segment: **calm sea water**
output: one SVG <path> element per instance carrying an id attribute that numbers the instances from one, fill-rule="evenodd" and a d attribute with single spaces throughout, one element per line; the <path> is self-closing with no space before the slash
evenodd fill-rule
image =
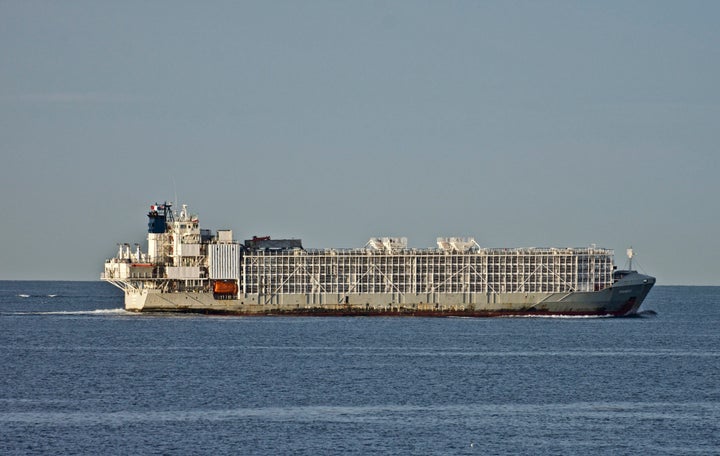
<path id="1" fill-rule="evenodd" d="M 655 454 L 720 454 L 720 287 L 657 287 L 651 292 L 638 318 L 517 318 L 479 319 L 210 317 L 195 315 L 135 315 L 122 311 L 122 295 L 108 284 L 75 282 L 0 282 L 0 454 L 305 454 Z"/>

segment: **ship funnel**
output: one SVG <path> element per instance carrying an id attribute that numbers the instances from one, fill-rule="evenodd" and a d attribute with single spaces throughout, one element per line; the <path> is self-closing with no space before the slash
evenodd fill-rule
<path id="1" fill-rule="evenodd" d="M 165 205 L 154 205 L 150 206 L 150 210 L 148 213 L 148 232 L 151 233 L 160 234 L 165 233 L 167 226 L 168 214 L 171 214 L 168 203 L 163 204 Z"/>

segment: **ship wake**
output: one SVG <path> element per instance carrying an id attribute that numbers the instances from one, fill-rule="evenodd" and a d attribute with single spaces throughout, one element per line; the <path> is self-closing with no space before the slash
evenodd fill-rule
<path id="1" fill-rule="evenodd" d="M 84 315 L 96 316 L 109 315 L 132 315 L 135 313 L 129 312 L 122 308 L 115 308 L 113 309 L 98 309 L 90 310 L 68 311 L 36 311 L 14 312 L 10 313 L 13 315 L 67 315 L 71 316 Z"/>

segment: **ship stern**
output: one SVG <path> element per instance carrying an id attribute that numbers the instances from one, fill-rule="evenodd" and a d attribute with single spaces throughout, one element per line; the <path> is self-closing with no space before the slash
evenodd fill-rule
<path id="1" fill-rule="evenodd" d="M 148 294 L 148 290 L 144 289 L 125 289 L 125 310 L 130 311 L 139 312 L 144 310 L 145 304 L 147 300 Z"/>

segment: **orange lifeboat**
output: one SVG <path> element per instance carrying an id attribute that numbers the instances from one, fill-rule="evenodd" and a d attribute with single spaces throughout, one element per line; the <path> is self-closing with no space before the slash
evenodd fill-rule
<path id="1" fill-rule="evenodd" d="M 216 294 L 237 294 L 238 290 L 238 286 L 236 281 L 232 280 L 219 280 L 214 282 L 213 287 L 213 292 Z"/>

